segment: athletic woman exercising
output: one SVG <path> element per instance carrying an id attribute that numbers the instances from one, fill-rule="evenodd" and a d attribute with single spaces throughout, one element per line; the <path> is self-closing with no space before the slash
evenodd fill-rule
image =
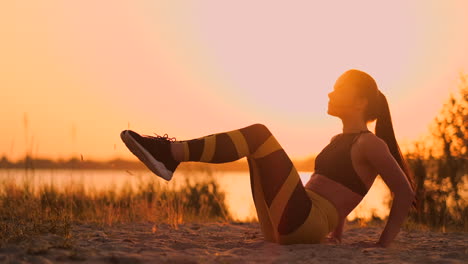
<path id="1" fill-rule="evenodd" d="M 170 180 L 179 163 L 185 161 L 195 161 L 213 163 L 221 163 L 234 161 L 246 156 L 249 166 L 252 192 L 260 226 L 266 240 L 282 244 L 309 243 L 319 243 L 327 239 L 341 242 L 343 225 L 347 215 L 356 207 L 366 194 L 379 173 L 394 195 L 391 211 L 386 225 L 378 241 L 373 246 L 388 247 L 397 234 L 414 200 L 413 183 L 396 141 L 386 97 L 378 90 L 375 80 L 367 73 L 357 70 L 349 70 L 340 76 L 335 83 L 333 91 L 329 94 L 328 114 L 340 118 L 343 124 L 343 133 L 334 136 L 329 143 L 315 159 L 315 171 L 306 185 L 302 185 L 299 175 L 288 156 L 266 126 L 257 124 L 236 130 L 214 134 L 192 140 L 176 141 L 165 137 L 142 136 L 130 130 L 121 131 L 121 138 L 132 153 L 138 157 L 149 169 L 162 178 Z M 375 134 L 369 131 L 367 125 L 376 119 Z"/>

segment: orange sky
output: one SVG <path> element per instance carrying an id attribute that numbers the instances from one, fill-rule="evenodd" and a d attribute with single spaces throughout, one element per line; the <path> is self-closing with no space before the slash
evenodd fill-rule
<path id="1" fill-rule="evenodd" d="M 0 57 L 1 121 L 0 154 L 16 160 L 29 151 L 35 156 L 56 158 L 82 154 L 87 159 L 127 158 L 131 156 L 119 139 L 119 132 L 128 127 L 142 133 L 167 133 L 181 140 L 236 128 L 259 122 L 268 125 L 290 155 L 300 157 L 316 153 L 341 129 L 339 120 L 326 115 L 327 93 L 331 91 L 335 79 L 348 68 L 358 68 L 373 75 L 390 102 L 397 138 L 405 144 L 427 132 L 427 127 L 438 112 L 450 91 L 456 91 L 459 74 L 468 72 L 468 1 L 351 1 L 295 1 L 276 3 L 269 1 L 200 1 L 187 3 L 183 1 L 1 1 L 0 6 L 0 26 L 1 42 Z"/>

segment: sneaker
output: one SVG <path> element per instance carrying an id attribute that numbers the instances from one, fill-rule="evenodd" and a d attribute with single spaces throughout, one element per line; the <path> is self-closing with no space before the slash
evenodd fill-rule
<path id="1" fill-rule="evenodd" d="M 172 177 L 175 170 L 180 163 L 173 159 L 170 146 L 172 141 L 176 139 L 170 139 L 167 135 L 154 137 L 155 136 L 140 135 L 132 130 L 125 130 L 120 133 L 121 138 L 130 151 L 154 173 L 159 176 L 169 181 Z"/>

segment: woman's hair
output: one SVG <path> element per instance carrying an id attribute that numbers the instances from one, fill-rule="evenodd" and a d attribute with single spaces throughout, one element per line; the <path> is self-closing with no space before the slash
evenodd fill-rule
<path id="1" fill-rule="evenodd" d="M 403 156 L 396 140 L 393 127 L 388 103 L 386 97 L 380 92 L 374 79 L 368 74 L 358 70 L 353 69 L 342 74 L 347 76 L 346 80 L 351 82 L 352 86 L 355 90 L 356 94 L 366 98 L 368 102 L 367 107 L 364 113 L 364 117 L 367 122 L 370 122 L 376 120 L 375 133 L 378 137 L 385 141 L 388 146 L 391 153 L 405 174 L 414 192 L 415 189 L 414 178 Z M 414 201 L 412 205 L 416 205 Z"/>

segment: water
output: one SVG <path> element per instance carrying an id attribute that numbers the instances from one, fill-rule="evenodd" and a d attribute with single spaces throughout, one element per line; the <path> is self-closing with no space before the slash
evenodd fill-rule
<path id="1" fill-rule="evenodd" d="M 86 191 L 121 190 L 124 188 L 136 188 L 140 182 L 150 181 L 155 179 L 163 185 L 176 188 L 182 184 L 188 178 L 196 180 L 208 177 L 208 173 L 177 171 L 173 179 L 169 182 L 158 178 L 148 171 L 102 170 L 37 170 L 33 171 L 17 170 L 8 170 L 2 169 L 0 172 L 0 183 L 4 181 L 14 181 L 18 184 L 22 184 L 25 181 L 31 183 L 35 188 L 45 184 L 52 184 L 58 187 L 73 185 L 82 185 Z M 245 220 L 256 218 L 256 214 L 251 192 L 249 175 L 245 172 L 234 172 L 221 171 L 217 172 L 212 172 L 210 176 L 217 180 L 219 187 L 226 193 L 226 202 L 232 216 L 237 220 Z M 381 179 L 377 178 L 372 187 L 367 195 L 354 211 L 349 214 L 348 219 L 352 220 L 356 218 L 370 219 L 374 215 L 383 219 L 388 216 L 389 210 L 386 204 L 389 198 L 389 190 Z M 299 172 L 301 180 L 305 184 L 310 178 L 311 172 Z"/>

